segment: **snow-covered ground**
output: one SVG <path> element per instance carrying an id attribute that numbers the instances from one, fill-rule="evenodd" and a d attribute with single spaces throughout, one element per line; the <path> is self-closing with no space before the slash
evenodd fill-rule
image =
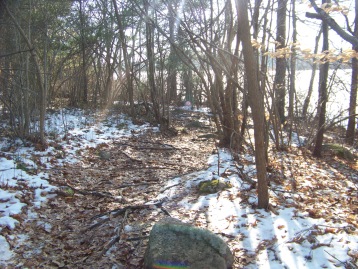
<path id="1" fill-rule="evenodd" d="M 44 151 L 36 151 L 34 147 L 26 146 L 21 140 L 11 141 L 5 138 L 0 143 L 0 265 L 5 263 L 11 258 L 13 254 L 6 239 L 2 234 L 2 230 L 6 227 L 12 231 L 19 222 L 19 216 L 27 210 L 27 214 L 34 216 L 31 210 L 32 206 L 38 207 L 49 198 L 54 196 L 53 192 L 55 188 L 47 181 L 48 177 L 46 170 L 50 169 L 55 165 L 64 165 L 81 161 L 82 150 L 102 143 L 106 143 L 127 136 L 135 135 L 131 131 L 139 132 L 149 127 L 148 123 L 141 126 L 135 125 L 124 116 L 111 117 L 104 114 L 97 114 L 87 115 L 79 110 L 68 110 L 64 109 L 52 114 L 48 114 L 46 122 L 49 148 Z M 29 189 L 34 198 L 29 205 L 21 202 L 29 193 Z M 150 127 L 157 132 L 157 128 Z"/>
<path id="2" fill-rule="evenodd" d="M 204 180 L 219 179 L 230 183 L 233 187 L 225 191 L 200 197 L 199 199 L 185 198 L 179 203 L 185 211 L 185 215 L 190 215 L 189 219 L 197 218 L 196 225 L 206 227 L 214 233 L 223 234 L 230 238 L 240 238 L 240 240 L 233 240 L 230 244 L 231 249 L 237 258 L 241 257 L 252 262 L 244 268 L 294 268 L 344 268 L 343 262 L 347 262 L 347 252 L 354 253 L 358 252 L 358 242 L 357 233 L 349 233 L 343 232 L 350 226 L 345 223 L 340 224 L 329 222 L 323 219 L 315 219 L 308 217 L 308 212 L 300 212 L 294 208 L 279 207 L 276 214 L 263 210 L 253 209 L 257 201 L 257 196 L 250 196 L 247 201 L 242 202 L 242 197 L 237 194 L 249 192 L 250 185 L 242 180 L 235 172 L 235 164 L 229 152 L 225 150 L 220 150 L 220 154 L 211 156 L 208 161 L 209 166 L 208 170 L 186 176 L 186 178 L 174 178 L 162 189 L 168 189 L 159 195 L 158 200 L 166 197 L 170 201 L 183 191 L 180 187 L 167 188 L 174 185 L 180 186 L 181 181 L 187 190 L 194 187 Z M 254 170 L 251 164 L 243 168 L 249 173 Z M 220 160 L 220 174 L 225 174 L 224 177 L 217 176 L 218 172 L 218 156 Z M 175 216 L 179 216 L 184 213 L 180 210 Z M 252 156 L 242 156 L 252 161 Z"/>
<path id="3" fill-rule="evenodd" d="M 253 205 L 257 203 L 257 198 L 250 189 L 250 185 L 241 179 L 236 172 L 237 168 L 229 152 L 225 150 L 219 150 L 219 154 L 212 155 L 208 160 L 209 169 L 169 180 L 162 193 L 156 198 L 161 199 L 166 197 L 167 201 L 164 205 L 170 206 L 171 201 L 177 201 L 183 191 L 189 194 L 180 197 L 178 211 L 170 211 L 173 217 L 180 217 L 183 213 L 194 220 L 196 225 L 207 228 L 214 232 L 233 239 L 229 244 L 235 256 L 248 264 L 246 268 L 344 268 L 344 263 L 349 259 L 348 252 L 358 253 L 358 239 L 356 233 L 347 232 L 348 227 L 347 223 L 332 223 L 322 219 L 310 218 L 306 212 L 301 212 L 294 208 L 276 206 L 277 214 L 256 209 Z M 54 187 L 47 181 L 48 177 L 46 170 L 56 165 L 64 165 L 68 163 L 81 162 L 81 156 L 86 148 L 113 141 L 151 127 L 147 125 L 138 126 L 133 124 L 125 117 L 108 117 L 104 115 L 86 115 L 80 111 L 63 110 L 48 116 L 47 125 L 49 148 L 45 151 L 37 151 L 32 147 L 24 146 L 21 141 L 13 143 L 5 139 L 0 143 L 0 264 L 4 265 L 13 255 L 7 240 L 1 233 L 5 228 L 13 230 L 19 222 L 19 216 L 26 211 L 29 217 L 32 213 L 32 206 L 38 207 L 53 195 Z M 203 195 L 198 198 L 190 194 L 200 181 L 213 179 L 214 178 L 229 181 L 233 187 L 215 194 Z M 252 156 L 244 155 L 243 159 L 247 160 L 247 165 L 243 165 L 242 170 L 251 177 L 255 177 L 255 167 L 251 164 L 253 160 Z M 28 204 L 21 202 L 28 193 L 33 192 L 33 201 Z M 288 195 L 286 199 L 293 199 Z"/>

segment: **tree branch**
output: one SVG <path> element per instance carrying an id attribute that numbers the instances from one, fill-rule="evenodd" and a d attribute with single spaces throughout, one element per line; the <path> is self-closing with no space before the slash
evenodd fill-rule
<path id="1" fill-rule="evenodd" d="M 311 17 L 307 16 L 307 14 L 313 14 L 311 13 L 306 13 L 306 17 L 311 18 L 320 19 L 325 21 L 340 37 L 348 42 L 354 46 L 358 46 L 358 38 L 350 34 L 345 31 L 337 24 L 335 20 L 328 15 L 323 9 L 319 8 L 314 0 L 309 0 L 312 6 L 315 10 L 317 12 L 317 16 Z"/>
<path id="2" fill-rule="evenodd" d="M 7 57 L 18 54 L 31 51 L 33 49 L 29 49 L 27 50 L 23 50 L 10 53 L 6 54 L 1 54 L 0 57 L 1 58 Z"/>

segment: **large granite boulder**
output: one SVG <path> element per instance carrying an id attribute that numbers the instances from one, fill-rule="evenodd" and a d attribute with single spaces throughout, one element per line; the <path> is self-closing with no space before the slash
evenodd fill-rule
<path id="1" fill-rule="evenodd" d="M 203 269 L 227 269 L 232 268 L 234 258 L 227 244 L 218 236 L 207 230 L 190 225 L 173 218 L 164 218 L 155 224 L 151 231 L 148 244 L 145 255 L 144 264 L 144 269 L 167 268 L 180 268 Z"/>

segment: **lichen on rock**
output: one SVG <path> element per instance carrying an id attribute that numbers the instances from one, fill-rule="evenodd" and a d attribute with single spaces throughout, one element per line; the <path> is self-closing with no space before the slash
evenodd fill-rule
<path id="1" fill-rule="evenodd" d="M 144 269 L 165 268 L 184 268 L 207 269 L 225 269 L 232 268 L 234 258 L 227 244 L 217 235 L 208 230 L 199 228 L 172 218 L 165 218 L 154 225 L 150 234 L 148 245 L 145 255 L 144 264 Z"/>
<path id="2" fill-rule="evenodd" d="M 231 183 L 222 181 L 222 180 L 217 179 L 213 179 L 211 180 L 203 181 L 199 183 L 198 188 L 199 195 L 200 194 L 209 194 L 216 193 L 222 190 L 231 188 L 232 187 Z"/>

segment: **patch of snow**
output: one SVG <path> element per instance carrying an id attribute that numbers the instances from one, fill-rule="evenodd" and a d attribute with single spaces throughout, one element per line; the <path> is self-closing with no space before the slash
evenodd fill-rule
<path id="1" fill-rule="evenodd" d="M 0 234 L 0 265 L 7 265 L 4 262 L 11 259 L 13 255 L 13 252 L 11 251 L 10 246 L 6 239 L 2 236 Z"/>
<path id="2" fill-rule="evenodd" d="M 152 128 L 147 124 L 140 126 L 134 124 L 123 115 L 115 117 L 97 114 L 93 115 L 86 115 L 83 111 L 77 110 L 62 109 L 62 110 L 47 115 L 46 122 L 49 146 L 45 151 L 37 151 L 32 147 L 24 145 L 22 141 L 18 139 L 14 141 L 5 138 L 1 139 L 0 144 L 0 232 L 6 227 L 11 230 L 15 228 L 19 221 L 12 217 L 23 212 L 26 205 L 20 201 L 22 196 L 26 195 L 22 189 L 24 185 L 27 191 L 33 191 L 34 197 L 32 206 L 38 208 L 50 198 L 55 197 L 54 190 L 57 188 L 49 183 L 46 171 L 37 173 L 36 169 L 40 168 L 45 170 L 50 169 L 56 165 L 63 165 L 76 163 L 80 163 L 82 151 L 90 147 L 95 147 L 102 143 L 108 143 L 123 137 L 135 136 L 139 134 L 130 132 L 144 130 L 150 128 L 155 132 L 160 130 L 157 128 Z M 11 258 L 13 254 L 5 237 L 0 236 L 0 262 Z M 36 219 L 36 215 L 30 206 L 27 210 L 29 219 Z M 40 224 L 49 232 L 52 228 L 45 223 Z M 61 158 L 54 157 L 62 152 Z M 100 122 L 105 118 L 107 121 Z M 53 143 L 57 145 L 55 149 Z M 37 164 L 40 163 L 41 167 Z"/>
<path id="3" fill-rule="evenodd" d="M 338 228 L 347 226 L 347 223 L 337 224 L 321 219 L 310 218 L 307 212 L 297 212 L 297 208 L 278 208 L 278 214 L 250 208 L 250 204 L 257 204 L 257 196 L 250 196 L 247 202 L 243 203 L 237 194 L 245 191 L 247 186 L 236 173 L 226 178 L 232 183 L 233 187 L 218 193 L 199 196 L 198 198 L 192 199 L 186 196 L 182 196 L 180 201 L 176 201 L 176 205 L 194 219 L 203 216 L 206 221 L 207 228 L 215 233 L 233 236 L 240 236 L 243 240 L 234 240 L 233 249 L 244 249 L 254 256 L 254 262 L 244 267 L 249 269 L 280 268 L 332 268 L 344 268 L 332 256 L 341 261 L 346 262 L 348 257 L 346 252 L 358 249 L 358 238 L 353 234 L 342 232 L 338 234 L 332 233 L 322 233 L 326 227 L 333 227 Z M 218 153 L 208 157 L 209 168 L 205 171 L 193 173 L 186 176 L 186 184 L 181 184 L 189 188 L 195 186 L 201 181 L 213 178 L 213 173 L 217 171 L 218 161 Z M 232 159 L 228 151 L 220 150 L 219 154 L 220 158 L 219 167 L 221 173 L 232 166 Z M 179 190 L 179 186 L 173 186 L 173 182 L 168 182 L 167 186 L 171 186 L 170 194 L 173 198 Z M 318 173 L 325 174 L 324 170 L 314 167 Z M 181 182 L 177 177 L 174 182 Z M 247 165 L 245 170 L 252 169 Z M 169 189 L 163 193 L 169 194 Z M 215 176 L 222 180 L 226 179 Z M 177 215 L 174 211 L 173 217 Z"/>

